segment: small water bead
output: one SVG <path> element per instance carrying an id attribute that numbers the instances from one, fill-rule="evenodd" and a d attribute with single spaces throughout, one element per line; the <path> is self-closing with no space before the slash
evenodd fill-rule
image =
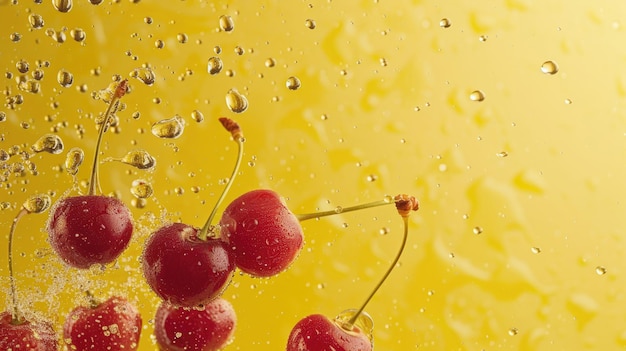
<path id="1" fill-rule="evenodd" d="M 558 71 L 558 65 L 553 61 L 545 61 L 541 66 L 541 70 L 543 73 L 553 75 L 557 73 Z"/>
<path id="2" fill-rule="evenodd" d="M 373 182 L 377 180 L 378 178 L 375 174 L 371 174 L 366 177 L 366 181 L 371 182 Z"/>
<path id="3" fill-rule="evenodd" d="M 68 151 L 65 162 L 65 168 L 67 172 L 71 175 L 77 175 L 80 165 L 84 162 L 84 152 L 81 148 L 75 147 Z"/>
<path id="4" fill-rule="evenodd" d="M 241 113 L 247 110 L 248 106 L 248 102 L 246 97 L 238 92 L 236 89 L 230 89 L 226 95 L 226 103 L 228 108 L 233 112 L 237 113 Z"/>
<path id="5" fill-rule="evenodd" d="M 69 72 L 64 70 L 60 70 L 57 74 L 57 82 L 63 87 L 70 87 L 73 83 L 73 74 Z"/>
<path id="6" fill-rule="evenodd" d="M 478 235 L 482 233 L 483 232 L 483 228 L 479 226 L 477 226 L 472 229 L 472 230 L 475 235 Z"/>
<path id="7" fill-rule="evenodd" d="M 141 149 L 137 149 L 129 152 L 123 157 L 120 160 L 120 162 L 130 165 L 139 169 L 145 170 L 154 168 L 156 164 L 156 159 L 145 150 Z"/>
<path id="8" fill-rule="evenodd" d="M 220 46 L 215 46 L 213 49 L 213 50 L 215 54 L 219 54 L 223 51 L 222 50 Z"/>
<path id="9" fill-rule="evenodd" d="M 537 254 L 541 253 L 541 249 L 538 247 L 531 247 L 531 251 L 533 254 Z"/>
<path id="10" fill-rule="evenodd" d="M 470 100 L 478 102 L 484 101 L 485 97 L 485 94 L 480 90 L 475 90 L 469 95 Z"/>
<path id="11" fill-rule="evenodd" d="M 265 66 L 269 68 L 275 67 L 276 63 L 276 60 L 273 58 L 267 58 L 265 62 Z"/>
<path id="12" fill-rule="evenodd" d="M 499 152 L 495 155 L 498 157 L 499 157 L 503 158 L 508 156 L 508 152 L 504 151 L 500 151 L 502 152 Z"/>
<path id="13" fill-rule="evenodd" d="M 291 90 L 297 90 L 301 87 L 301 83 L 300 79 L 294 76 L 292 76 L 288 78 L 286 82 L 286 87 Z"/>
<path id="14" fill-rule="evenodd" d="M 42 29 L 45 23 L 44 20 L 42 16 L 38 14 L 31 14 L 28 16 L 28 20 L 30 25 L 33 29 Z"/>
<path id="15" fill-rule="evenodd" d="M 70 35 L 75 41 L 79 42 L 83 42 L 86 38 L 86 33 L 83 29 L 79 28 L 75 28 L 70 31 Z"/>
<path id="16" fill-rule="evenodd" d="M 306 19 L 305 22 L 305 26 L 309 29 L 314 29 L 316 28 L 316 24 L 315 20 L 311 19 Z"/>
<path id="17" fill-rule="evenodd" d="M 489 37 L 485 35 L 481 35 L 480 37 L 479 35 L 479 41 L 484 42 L 486 42 L 488 38 Z"/>
<path id="18" fill-rule="evenodd" d="M 152 134 L 160 138 L 177 138 L 183 133 L 185 125 L 184 119 L 181 116 L 177 115 L 171 118 L 162 120 L 153 124 L 151 128 Z"/>
<path id="19" fill-rule="evenodd" d="M 157 49 L 161 49 L 164 48 L 165 44 L 164 44 L 163 40 L 157 39 L 154 44 Z"/>
<path id="20" fill-rule="evenodd" d="M 19 42 L 21 40 L 22 36 L 20 33 L 16 32 L 9 34 L 9 39 L 13 42 Z"/>
<path id="21" fill-rule="evenodd" d="M 132 182 L 131 188 L 130 190 L 133 196 L 137 198 L 144 199 L 148 198 L 153 195 L 153 189 L 150 183 L 146 181 L 141 179 L 137 179 Z"/>
<path id="22" fill-rule="evenodd" d="M 37 153 L 42 152 L 47 152 L 53 154 L 58 154 L 62 152 L 64 147 L 62 139 L 58 135 L 54 134 L 46 134 L 37 140 L 31 147 L 32 150 Z"/>
<path id="23" fill-rule="evenodd" d="M 43 79 L 44 77 L 44 71 L 40 69 L 37 69 L 33 71 L 32 70 L 31 74 L 33 78 L 33 79 L 38 80 L 38 81 Z"/>
<path id="24" fill-rule="evenodd" d="M 52 3 L 55 9 L 60 12 L 65 13 L 70 12 L 73 6 L 73 1 L 71 0 L 52 0 Z"/>
<path id="25" fill-rule="evenodd" d="M 22 207 L 30 213 L 40 213 L 46 211 L 50 206 L 52 202 L 50 196 L 46 194 L 40 194 L 29 197 L 23 204 Z"/>
<path id="26" fill-rule="evenodd" d="M 223 67 L 223 65 L 222 60 L 218 57 L 212 57 L 208 59 L 207 71 L 212 75 L 214 75 L 220 73 Z"/>
<path id="27" fill-rule="evenodd" d="M 27 73 L 29 69 L 29 63 L 23 60 L 19 60 L 16 64 L 16 69 L 21 73 Z"/>
<path id="28" fill-rule="evenodd" d="M 234 28 L 234 22 L 231 16 L 225 15 L 223 15 L 219 17 L 219 26 L 221 30 L 227 32 L 231 32 Z"/>
<path id="29" fill-rule="evenodd" d="M 574 102 L 570 99 L 568 98 L 564 100 L 565 104 L 569 105 L 573 103 Z"/>
<path id="30" fill-rule="evenodd" d="M 131 72 L 130 76 L 139 80 L 148 86 L 152 86 L 155 83 L 156 77 L 153 70 L 151 68 L 147 67 L 143 67 L 139 68 L 136 68 Z"/>
<path id="31" fill-rule="evenodd" d="M 386 235 L 390 233 L 390 228 L 386 227 L 383 227 L 379 229 L 379 234 L 382 235 Z"/>
<path id="32" fill-rule="evenodd" d="M 442 28 L 448 28 L 452 25 L 451 21 L 447 18 L 444 18 L 440 20 L 439 25 Z"/>
<path id="33" fill-rule="evenodd" d="M 510 328 L 508 331 L 508 333 L 510 336 L 514 336 L 518 334 L 519 332 L 520 331 L 516 328 Z"/>
<path id="34" fill-rule="evenodd" d="M 240 56 L 244 54 L 245 52 L 245 51 L 242 47 L 238 46 L 236 46 L 234 50 L 235 54 L 239 55 Z"/>
<path id="35" fill-rule="evenodd" d="M 2 111 L 0 111 L 0 122 L 2 122 L 6 121 L 6 113 Z"/>
<path id="36" fill-rule="evenodd" d="M 605 267 L 601 266 L 597 266 L 595 269 L 596 274 L 601 275 L 603 275 L 607 273 L 607 269 Z"/>
<path id="37" fill-rule="evenodd" d="M 202 112 L 198 110 L 193 110 L 191 113 L 191 117 L 194 121 L 198 122 L 198 123 L 203 121 L 204 120 L 204 116 Z"/>
<path id="38" fill-rule="evenodd" d="M 177 36 L 177 41 L 182 44 L 184 44 L 188 42 L 188 35 L 185 33 L 178 33 Z"/>
<path id="39" fill-rule="evenodd" d="M 65 42 L 67 38 L 65 33 L 64 31 L 60 31 L 58 32 L 54 32 L 51 36 L 52 39 L 59 43 L 63 43 Z"/>

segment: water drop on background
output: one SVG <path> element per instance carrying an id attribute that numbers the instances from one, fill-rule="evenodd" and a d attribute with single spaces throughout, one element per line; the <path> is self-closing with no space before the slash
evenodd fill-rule
<path id="1" fill-rule="evenodd" d="M 474 234 L 478 235 L 482 233 L 483 232 L 483 228 L 479 226 L 477 226 L 472 229 L 472 230 Z"/>
<path id="2" fill-rule="evenodd" d="M 482 91 L 478 90 L 476 90 L 472 92 L 469 97 L 472 101 L 480 102 L 484 100 L 485 99 L 485 95 Z"/>
<path id="3" fill-rule="evenodd" d="M 160 138 L 177 138 L 183 133 L 185 125 L 184 119 L 181 116 L 177 115 L 173 117 L 156 122 L 151 128 L 152 134 Z"/>
<path id="4" fill-rule="evenodd" d="M 51 204 L 51 199 L 49 195 L 45 194 L 35 195 L 30 197 L 24 202 L 22 206 L 30 213 L 39 213 L 43 212 L 49 208 Z"/>
<path id="5" fill-rule="evenodd" d="M 449 28 L 451 26 L 451 22 L 448 18 L 444 18 L 440 20 L 439 25 L 442 28 Z"/>
<path id="6" fill-rule="evenodd" d="M 601 275 L 603 275 L 607 273 L 607 269 L 605 267 L 601 266 L 597 266 L 595 269 L 596 274 Z"/>
<path id="7" fill-rule="evenodd" d="M 219 17 L 219 25 L 221 30 L 228 32 L 232 31 L 234 28 L 234 22 L 231 16 L 223 15 Z"/>
<path id="8" fill-rule="evenodd" d="M 305 26 L 310 29 L 314 29 L 316 28 L 316 24 L 315 20 L 309 19 L 308 18 L 305 22 Z"/>
<path id="9" fill-rule="evenodd" d="M 123 157 L 120 160 L 121 162 L 143 170 L 150 169 L 154 168 L 156 164 L 156 159 L 152 156 L 145 150 L 141 149 L 136 149 L 138 150 L 133 150 L 129 152 Z"/>
<path id="10" fill-rule="evenodd" d="M 139 199 L 145 199 L 150 197 L 153 193 L 153 189 L 150 183 L 146 181 L 141 179 L 138 179 L 133 181 L 131 187 L 130 192 L 131 190 L 132 195 Z"/>
<path id="11" fill-rule="evenodd" d="M 29 23 L 33 29 L 39 29 L 43 28 L 44 24 L 45 24 L 44 20 L 42 16 L 37 14 L 30 14 L 28 17 Z"/>
<path id="12" fill-rule="evenodd" d="M 241 113 L 245 111 L 248 107 L 248 102 L 245 96 L 244 96 L 234 89 L 230 89 L 226 95 L 226 103 L 229 109 L 233 112 L 237 113 Z"/>
<path id="13" fill-rule="evenodd" d="M 296 77 L 292 76 L 288 78 L 286 82 L 286 87 L 291 90 L 295 90 L 299 89 L 301 85 L 301 81 Z"/>
<path id="14" fill-rule="evenodd" d="M 202 112 L 198 110 L 193 110 L 191 113 L 191 117 L 194 121 L 198 122 L 198 123 L 203 121 L 204 120 L 204 116 Z"/>
<path id="15" fill-rule="evenodd" d="M 54 134 L 46 134 L 37 140 L 31 147 L 33 151 L 37 153 L 40 152 L 47 152 L 53 154 L 58 154 L 62 152 L 64 147 L 62 139 L 58 135 Z"/>
<path id="16" fill-rule="evenodd" d="M 84 30 L 80 28 L 75 28 L 70 31 L 70 35 L 75 41 L 80 42 L 84 41 L 86 38 L 86 34 Z"/>
<path id="17" fill-rule="evenodd" d="M 73 5 L 73 1 L 71 0 L 52 0 L 52 3 L 55 9 L 60 12 L 65 13 L 71 11 Z"/>
<path id="18" fill-rule="evenodd" d="M 208 59 L 207 71 L 212 75 L 214 75 L 220 73 L 223 67 L 223 65 L 222 60 L 218 57 L 212 57 Z"/>
<path id="19" fill-rule="evenodd" d="M 66 87 L 70 87 L 73 83 L 73 77 L 72 73 L 69 72 L 64 70 L 60 70 L 57 74 L 57 81 L 61 86 Z"/>
<path id="20" fill-rule="evenodd" d="M 541 66 L 541 70 L 543 73 L 553 75 L 557 73 L 558 71 L 558 65 L 553 61 L 545 61 Z"/>
<path id="21" fill-rule="evenodd" d="M 84 160 L 84 152 L 81 148 L 75 147 L 68 151 L 65 162 L 65 168 L 67 172 L 71 175 L 76 175 L 78 171 L 80 166 Z"/>

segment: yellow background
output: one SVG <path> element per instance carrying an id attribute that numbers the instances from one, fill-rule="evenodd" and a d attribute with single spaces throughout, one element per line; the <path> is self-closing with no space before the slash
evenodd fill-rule
<path id="1" fill-rule="evenodd" d="M 46 213 L 23 218 L 16 233 L 15 260 L 22 310 L 53 320 L 59 328 L 70 308 L 85 301 L 81 292 L 88 287 L 101 299 L 115 293 L 127 296 L 143 311 L 144 325 L 140 350 L 154 350 L 151 322 L 158 300 L 142 281 L 139 258 L 144 239 L 165 220 L 178 220 L 202 226 L 232 169 L 237 147 L 216 120 L 223 115 L 239 121 L 247 139 L 242 169 L 226 201 L 258 187 L 269 187 L 284 196 L 293 212 L 302 213 L 377 200 L 387 194 L 408 193 L 418 196 L 422 209 L 412 215 L 409 242 L 400 264 L 366 310 L 375 320 L 374 338 L 376 350 L 612 350 L 626 347 L 626 304 L 624 270 L 624 196 L 626 129 L 626 22 L 626 4 L 613 1 L 309 1 L 104 1 L 100 6 L 77 0 L 68 14 L 56 11 L 50 1 L 0 1 L 0 85 L 7 100 L 21 94 L 23 102 L 12 109 L 2 102 L 7 121 L 0 122 L 0 149 L 28 151 L 38 138 L 55 128 L 66 146 L 62 154 L 36 153 L 26 162 L 18 153 L 2 163 L 0 227 L 7 239 L 10 222 L 27 196 L 48 191 L 56 202 L 73 185 L 72 177 L 60 170 L 71 147 L 82 147 L 87 155 L 77 180 L 88 180 L 96 134 L 93 118 L 106 108 L 90 94 L 108 86 L 114 74 L 127 78 L 134 69 L 149 64 L 157 78 L 151 87 L 131 77 L 132 92 L 122 100 L 127 108 L 119 113 L 119 130 L 105 135 L 102 157 L 119 157 L 138 147 L 157 157 L 156 171 L 146 172 L 115 161 L 100 166 L 103 191 L 117 194 L 131 207 L 131 182 L 146 179 L 156 191 L 143 209 L 133 208 L 137 229 L 130 247 L 112 267 L 79 272 L 61 265 L 46 241 Z M 292 325 L 311 312 L 334 316 L 346 308 L 356 308 L 381 276 L 399 246 L 403 225 L 392 207 L 386 207 L 304 223 L 306 246 L 290 270 L 270 279 L 255 279 L 237 274 L 224 296 L 234 304 L 239 320 L 231 350 L 282 350 Z M 47 60 L 39 94 L 19 90 L 16 63 L 22 59 L 31 65 L 26 77 Z M 185 132 L 177 139 L 159 139 L 150 133 L 151 124 L 178 114 L 186 120 Z M 225 95 L 233 87 L 247 97 L 250 107 L 240 115 L 227 110 Z M 7 255 L 0 254 L 1 299 L 9 307 Z M 225 67 L 217 76 L 207 73 L 207 61 L 211 56 L 220 56 Z M 59 69 L 73 73 L 73 86 L 63 88 L 56 80 Z M 236 26 L 230 33 L 219 30 L 219 16 L 231 15 Z M 39 13 L 46 23 L 42 29 L 31 29 L 27 16 Z M 555 75 L 542 73 L 541 64 L 552 59 L 560 69 Z M 10 171 L 26 163 L 35 163 L 39 175 Z M 66 31 L 67 41 L 58 44 L 45 30 Z M 285 84 L 290 75 L 301 79 L 301 89 L 289 91 Z M 69 34 L 75 27 L 84 29 L 87 38 L 79 44 Z M 478 89 L 484 93 L 484 101 L 471 101 L 470 94 Z M 194 109 L 206 117 L 199 124 L 190 117 Z M 189 37 L 185 44 L 176 39 L 181 32 Z M 306 19 L 315 20 L 315 29 L 306 28 Z M 452 24 L 445 29 L 439 25 L 444 17 Z M 277 62 L 273 68 L 264 64 L 269 57 Z M 7 240 L 1 241 L 0 250 L 6 252 Z"/>

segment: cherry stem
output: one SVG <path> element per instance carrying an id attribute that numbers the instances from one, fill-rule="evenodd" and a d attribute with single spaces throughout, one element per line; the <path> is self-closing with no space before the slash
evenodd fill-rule
<path id="1" fill-rule="evenodd" d="M 340 214 L 369 208 L 377 207 L 385 205 L 394 204 L 394 201 L 389 197 L 385 197 L 385 199 L 364 204 L 353 206 L 343 208 L 339 206 L 333 210 L 318 212 L 302 214 L 294 214 L 299 221 L 303 221 L 313 219 Z"/>
<path id="2" fill-rule="evenodd" d="M 405 248 L 408 236 L 408 220 L 410 212 L 418 210 L 419 206 L 417 201 L 414 197 L 405 195 L 396 195 L 394 199 L 396 207 L 403 220 L 403 224 L 404 228 L 402 242 L 397 254 L 382 278 L 378 283 L 358 310 L 348 321 L 343 327 L 348 330 L 352 330 L 352 328 L 364 310 L 367 305 L 388 277 L 397 264 Z"/>
<path id="3" fill-rule="evenodd" d="M 15 324 L 19 323 L 20 319 L 18 308 L 16 288 L 16 284 L 14 275 L 13 264 L 13 257 L 12 253 L 13 239 L 14 234 L 17 224 L 21 217 L 25 215 L 30 213 L 26 208 L 22 208 L 13 220 L 10 230 L 9 234 L 8 243 L 8 259 L 10 282 L 10 290 L 12 302 L 12 323 Z"/>
<path id="4" fill-rule="evenodd" d="M 98 165 L 99 151 L 103 135 L 108 125 L 111 116 L 117 111 L 119 99 L 126 94 L 128 87 L 128 81 L 125 79 L 120 82 L 116 88 L 104 115 L 104 120 L 101 125 L 96 143 L 95 152 L 88 194 L 91 195 L 96 195 L 96 188 L 99 193 L 102 193 L 99 182 Z"/>
<path id="5" fill-rule="evenodd" d="M 240 165 L 243 158 L 243 146 L 245 139 L 238 124 L 232 120 L 225 117 L 219 119 L 225 129 L 230 132 L 234 140 L 238 146 L 238 153 L 236 162 L 230 178 L 222 192 L 205 224 L 198 234 L 197 237 L 201 240 L 207 240 L 209 234 L 212 230 L 212 222 L 217 213 L 219 207 L 225 198 L 232 185 L 235 178 L 239 171 Z"/>

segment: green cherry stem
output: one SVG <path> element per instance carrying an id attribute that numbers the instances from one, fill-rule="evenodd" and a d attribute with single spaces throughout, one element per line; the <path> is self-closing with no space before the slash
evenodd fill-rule
<path id="1" fill-rule="evenodd" d="M 238 173 L 243 156 L 243 146 L 245 139 L 239 125 L 234 121 L 225 117 L 221 117 L 219 120 L 224 128 L 231 133 L 233 140 L 238 144 L 238 153 L 236 163 L 230 178 L 222 192 L 205 224 L 198 234 L 197 237 L 201 240 L 206 240 L 212 230 L 212 222 L 217 213 L 217 211 L 231 187 L 235 178 Z"/>
<path id="2" fill-rule="evenodd" d="M 345 213 L 364 209 L 382 206 L 392 204 L 394 204 L 394 200 L 391 196 L 387 196 L 382 200 L 376 201 L 364 204 L 357 205 L 348 207 L 342 207 L 338 206 L 333 210 L 318 212 L 302 214 L 294 214 L 299 221 L 303 221 L 313 219 Z"/>
<path id="3" fill-rule="evenodd" d="M 124 96 L 128 90 L 128 80 L 124 79 L 118 84 L 114 92 L 110 102 L 104 114 L 104 120 L 100 127 L 95 149 L 95 153 L 93 161 L 93 166 L 92 168 L 88 194 L 91 195 L 96 195 L 96 190 L 100 193 L 102 193 L 99 182 L 98 167 L 99 150 L 100 148 L 102 138 L 104 133 L 107 128 L 110 118 L 117 110 L 120 98 Z"/>
<path id="4" fill-rule="evenodd" d="M 397 195 L 394 199 L 397 209 L 403 220 L 404 230 L 401 245 L 394 259 L 382 278 L 368 296 L 365 301 L 353 316 L 348 321 L 343 327 L 347 330 L 352 330 L 352 328 L 367 305 L 388 277 L 397 264 L 405 248 L 408 236 L 408 219 L 410 211 L 416 211 L 419 207 L 417 200 L 413 197 L 410 197 L 406 195 Z"/>
<path id="5" fill-rule="evenodd" d="M 41 213 L 50 207 L 51 201 L 50 197 L 44 194 L 42 195 L 36 195 L 31 197 L 25 201 L 20 210 L 13 220 L 10 229 L 8 239 L 8 263 L 10 282 L 10 291 L 12 307 L 12 324 L 19 324 L 21 319 L 19 315 L 17 299 L 16 283 L 13 265 L 13 239 L 17 224 L 22 217 L 31 213 Z"/>

